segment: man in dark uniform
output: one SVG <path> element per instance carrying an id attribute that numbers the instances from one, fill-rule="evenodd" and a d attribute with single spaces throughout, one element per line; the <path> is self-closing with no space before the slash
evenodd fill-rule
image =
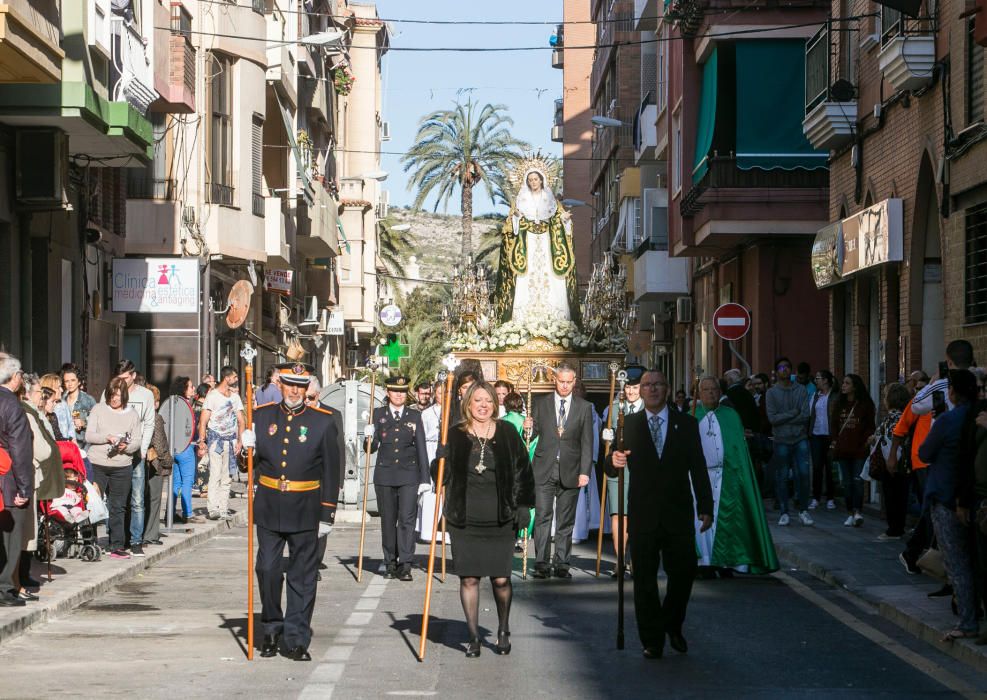
<path id="1" fill-rule="evenodd" d="M 371 440 L 371 451 L 378 452 L 373 479 L 381 521 L 383 554 L 387 578 L 398 578 L 402 581 L 412 581 L 411 569 L 415 546 L 415 525 L 418 496 L 431 488 L 425 433 L 420 413 L 405 406 L 410 382 L 406 376 L 390 378 L 386 385 L 388 404 L 374 410 L 371 424 L 365 427 L 365 436 Z"/>
<path id="2" fill-rule="evenodd" d="M 254 518 L 257 528 L 258 550 L 256 568 L 261 599 L 264 634 L 261 657 L 271 657 L 277 654 L 282 637 L 286 656 L 294 660 L 307 661 L 311 659 L 308 649 L 312 634 L 311 622 L 315 601 L 318 571 L 318 538 L 321 532 L 328 533 L 334 521 L 339 488 L 339 443 L 344 437 L 337 432 L 337 424 L 329 410 L 304 404 L 305 392 L 314 372 L 312 365 L 288 363 L 278 366 L 283 392 L 282 402 L 257 406 L 254 415 L 255 431 L 244 431 L 244 446 L 255 446 L 255 475 L 258 485 L 254 502 Z M 288 584 L 286 611 L 282 611 L 281 598 L 285 576 Z M 286 543 L 289 549 L 289 564 L 284 568 L 282 560 Z"/>

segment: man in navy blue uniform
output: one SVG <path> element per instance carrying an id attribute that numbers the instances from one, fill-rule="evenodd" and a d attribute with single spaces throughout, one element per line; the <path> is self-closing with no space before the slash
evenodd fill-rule
<path id="1" fill-rule="evenodd" d="M 415 526 L 418 496 L 431 488 L 425 433 L 420 413 L 405 406 L 410 386 L 407 376 L 390 378 L 386 384 L 387 404 L 373 411 L 372 423 L 365 427 L 365 437 L 371 439 L 371 451 L 377 452 L 374 480 L 374 484 L 381 521 L 382 545 L 387 578 L 398 578 L 402 581 L 412 581 L 411 569 L 415 548 Z"/>
<path id="2" fill-rule="evenodd" d="M 283 639 L 285 656 L 298 661 L 310 661 L 311 620 L 314 609 L 318 574 L 318 538 L 321 532 L 328 533 L 334 521 L 339 489 L 339 443 L 343 439 L 331 410 L 318 406 L 307 406 L 303 398 L 315 370 L 310 364 L 288 363 L 278 365 L 283 394 L 282 402 L 258 406 L 254 413 L 254 431 L 244 431 L 243 442 L 246 447 L 255 446 L 255 475 L 257 487 L 254 503 L 254 518 L 257 528 L 258 549 L 256 567 L 261 600 L 264 634 L 261 657 L 276 656 Z M 282 589 L 287 577 L 287 609 L 281 609 Z M 290 551 L 286 568 L 282 561 L 286 543 Z"/>

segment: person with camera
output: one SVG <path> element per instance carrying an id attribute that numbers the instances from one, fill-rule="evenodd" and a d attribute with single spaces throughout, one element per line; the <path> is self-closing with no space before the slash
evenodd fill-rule
<path id="1" fill-rule="evenodd" d="M 88 455 L 94 469 L 95 482 L 107 501 L 109 512 L 107 523 L 110 557 L 116 559 L 130 559 L 131 555 L 126 549 L 125 511 L 130 496 L 134 464 L 134 456 L 141 448 L 141 432 L 142 426 L 140 416 L 129 405 L 129 391 L 126 380 L 116 376 L 109 383 L 105 391 L 104 401 L 94 406 L 89 416 L 85 437 L 88 448 Z"/>
<path id="2" fill-rule="evenodd" d="M 495 390 L 487 382 L 477 381 L 470 386 L 462 400 L 462 422 L 450 430 L 445 448 L 446 464 L 443 477 L 444 513 L 452 543 L 453 565 L 460 580 L 460 597 L 466 619 L 469 637 L 466 654 L 469 659 L 480 655 L 479 620 L 479 582 L 482 577 L 490 577 L 498 614 L 496 653 L 505 655 L 511 652 L 509 617 L 512 598 L 511 579 L 515 534 L 529 519 L 529 509 L 535 505 L 535 483 L 528 452 L 512 422 L 496 420 L 498 405 Z M 436 462 L 432 472 L 435 479 Z"/>

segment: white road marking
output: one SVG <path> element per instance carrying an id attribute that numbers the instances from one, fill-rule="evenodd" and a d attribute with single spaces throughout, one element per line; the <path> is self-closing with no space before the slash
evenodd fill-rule
<path id="1" fill-rule="evenodd" d="M 888 636 L 817 593 L 807 586 L 784 572 L 779 571 L 771 575 L 781 580 L 797 594 L 824 611 L 846 626 L 931 678 L 950 690 L 968 699 L 983 699 L 986 695 L 970 685 L 938 664 L 903 645 Z"/>
<path id="2" fill-rule="evenodd" d="M 354 606 L 354 610 L 367 612 L 352 612 L 338 633 L 332 643 L 310 676 L 307 684 L 299 695 L 300 700 L 330 699 L 336 686 L 344 672 L 346 663 L 349 659 L 364 630 L 371 620 L 386 586 L 389 581 L 376 574 Z"/>

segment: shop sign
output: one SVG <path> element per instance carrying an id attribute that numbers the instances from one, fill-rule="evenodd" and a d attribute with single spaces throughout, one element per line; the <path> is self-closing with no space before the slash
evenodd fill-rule
<path id="1" fill-rule="evenodd" d="M 112 264 L 112 308 L 114 312 L 129 313 L 198 313 L 200 304 L 199 263 L 198 258 L 114 258 Z"/>
<path id="2" fill-rule="evenodd" d="M 818 232 L 812 247 L 811 267 L 817 288 L 822 288 L 835 284 L 855 273 L 889 262 L 899 262 L 903 260 L 903 216 L 902 199 L 885 200 L 838 222 L 831 224 Z"/>
<path id="3" fill-rule="evenodd" d="M 330 336 L 344 336 L 344 318 L 342 313 L 338 311 L 334 311 L 329 314 L 326 329 L 326 334 Z"/>
<path id="4" fill-rule="evenodd" d="M 293 276 L 293 270 L 271 269 L 265 270 L 265 289 L 283 295 L 291 295 Z"/>

